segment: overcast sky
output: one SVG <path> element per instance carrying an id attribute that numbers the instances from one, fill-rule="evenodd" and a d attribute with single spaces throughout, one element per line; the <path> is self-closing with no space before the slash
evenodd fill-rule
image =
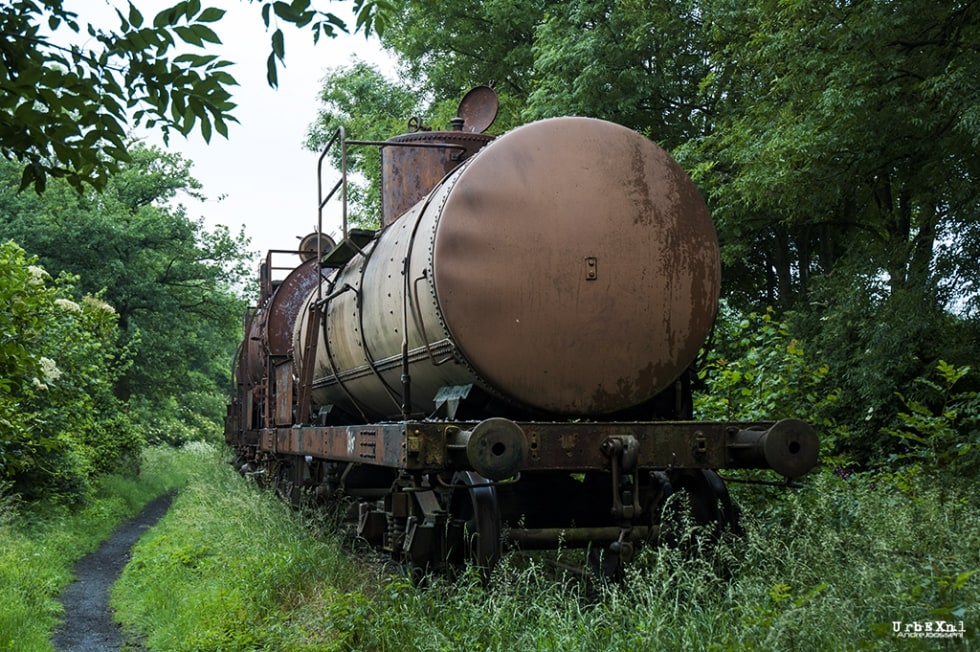
<path id="1" fill-rule="evenodd" d="M 279 89 L 271 89 L 266 82 L 266 59 L 270 51 L 270 32 L 266 32 L 258 6 L 249 4 L 244 0 L 204 0 L 201 4 L 226 9 L 226 16 L 213 26 L 224 43 L 213 52 L 236 64 L 229 69 L 240 85 L 232 90 L 238 106 L 234 113 L 239 122 L 230 124 L 228 140 L 215 133 L 209 145 L 196 132 L 186 139 L 179 134 L 172 135 L 169 147 L 193 161 L 192 172 L 202 183 L 209 201 L 204 204 L 186 196 L 180 199 L 192 218 L 203 217 L 208 224 L 225 223 L 234 233 L 244 224 L 253 251 L 296 248 L 299 237 L 314 231 L 317 221 L 317 192 L 316 169 L 318 154 L 303 148 L 307 128 L 317 115 L 320 84 L 327 69 L 350 64 L 355 57 L 378 65 L 385 74 L 394 75 L 394 67 L 375 40 L 367 40 L 363 35 L 322 38 L 314 47 L 311 32 L 284 25 L 286 68 L 279 67 Z M 138 0 L 134 2 L 149 23 L 160 9 L 173 5 L 177 0 Z M 351 2 L 321 2 L 315 4 L 341 16 L 347 15 Z M 88 14 L 100 4 L 76 0 L 74 7 L 83 21 L 91 20 Z M 339 231 L 339 210 L 334 210 L 325 232 Z M 125 8 L 126 0 L 103 0 L 106 4 Z M 118 21 L 111 12 L 106 27 L 118 27 Z M 149 141 L 162 145 L 162 140 L 150 135 Z"/>

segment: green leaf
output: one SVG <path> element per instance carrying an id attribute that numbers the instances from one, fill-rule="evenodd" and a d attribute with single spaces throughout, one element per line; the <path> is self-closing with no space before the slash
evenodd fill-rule
<path id="1" fill-rule="evenodd" d="M 19 189 L 21 192 L 33 183 L 36 182 L 36 171 L 33 165 L 29 164 L 24 166 L 21 177 Z M 43 182 L 41 187 L 35 190 L 40 194 L 43 190 Z"/>
<path id="2" fill-rule="evenodd" d="M 273 52 L 280 61 L 283 61 L 285 53 L 284 50 L 284 36 L 281 29 L 276 29 L 271 38 L 272 50 Z"/>
<path id="3" fill-rule="evenodd" d="M 175 22 L 177 12 L 175 6 L 161 11 L 154 17 L 153 26 L 158 29 L 169 26 Z"/>
<path id="4" fill-rule="evenodd" d="M 188 0 L 184 3 L 185 5 L 184 10 L 184 14 L 188 21 L 192 20 L 201 9 L 201 0 Z"/>
<path id="5" fill-rule="evenodd" d="M 202 46 L 203 44 L 200 34 L 196 30 L 191 27 L 181 26 L 175 26 L 173 29 L 184 42 L 197 46 Z"/>
<path id="6" fill-rule="evenodd" d="M 277 71 L 275 56 L 275 54 L 270 54 L 267 60 L 267 82 L 270 87 L 277 88 L 278 84 Z"/>
<path id="7" fill-rule="evenodd" d="M 195 24 L 191 28 L 201 41 L 217 44 L 221 44 L 221 40 L 214 31 L 205 25 Z"/>
<path id="8" fill-rule="evenodd" d="M 300 19 L 300 14 L 293 9 L 287 2 L 277 1 L 273 3 L 273 8 L 275 13 L 278 17 L 291 23 L 297 23 Z"/>
<path id="9" fill-rule="evenodd" d="M 212 127 L 211 122 L 207 115 L 200 115 L 201 125 L 201 133 L 206 143 L 209 143 L 211 138 L 212 132 Z"/>
<path id="10" fill-rule="evenodd" d="M 228 136 L 228 129 L 227 124 L 219 115 L 214 117 L 214 127 L 217 132 L 227 139 Z"/>
<path id="11" fill-rule="evenodd" d="M 129 14 L 128 21 L 133 27 L 139 29 L 142 25 L 144 20 L 142 15 L 130 1 L 129 6 Z"/>
<path id="12" fill-rule="evenodd" d="M 226 12 L 225 10 L 213 7 L 205 8 L 197 18 L 198 22 L 216 22 L 222 19 Z"/>
<path id="13" fill-rule="evenodd" d="M 204 55 L 188 53 L 180 55 L 174 58 L 173 63 L 187 63 L 196 68 L 205 67 L 217 58 L 217 55 Z"/>

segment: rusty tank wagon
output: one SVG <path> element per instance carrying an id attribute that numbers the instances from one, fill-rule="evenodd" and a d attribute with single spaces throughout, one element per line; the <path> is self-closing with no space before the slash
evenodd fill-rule
<path id="1" fill-rule="evenodd" d="M 617 563 L 627 563 L 637 546 L 663 537 L 663 504 L 680 492 L 696 520 L 717 530 L 737 527 L 737 513 L 718 469 L 767 468 L 786 478 L 797 478 L 817 464 L 818 439 L 812 427 L 791 417 L 772 423 L 718 423 L 693 420 L 690 370 L 710 331 L 717 308 L 721 268 L 717 240 L 707 207 L 689 176 L 659 146 L 631 130 L 603 120 L 575 117 L 538 120 L 495 138 L 485 133 L 496 113 L 496 97 L 488 87 L 467 94 L 450 131 L 419 130 L 381 142 L 351 140 L 339 129 L 320 159 L 320 228 L 293 252 L 271 251 L 260 271 L 261 298 L 248 317 L 235 369 L 236 393 L 226 418 L 226 437 L 243 472 L 261 475 L 293 501 L 342 495 L 357 500 L 358 534 L 408 565 L 437 570 L 470 562 L 489 569 L 506 548 L 537 549 L 580 546 Z M 324 160 L 331 147 L 378 146 L 382 154 L 382 227 L 374 232 L 347 227 L 345 163 L 336 186 L 323 185 Z M 322 234 L 322 208 L 336 198 L 343 204 L 343 236 L 337 244 Z M 297 253 L 302 262 L 273 282 L 276 257 Z"/>

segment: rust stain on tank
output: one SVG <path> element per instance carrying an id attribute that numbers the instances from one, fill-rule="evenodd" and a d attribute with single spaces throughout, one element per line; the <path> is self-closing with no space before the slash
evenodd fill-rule
<path id="1" fill-rule="evenodd" d="M 653 226 L 657 221 L 657 210 L 651 194 L 651 188 L 649 172 L 647 168 L 648 154 L 644 149 L 642 142 L 633 142 L 631 149 L 631 159 L 630 168 L 632 175 L 624 182 L 639 209 L 636 214 L 635 223 L 647 226 Z"/>
<path id="2" fill-rule="evenodd" d="M 288 354 L 292 346 L 294 327 L 300 311 L 308 296 L 315 288 L 318 281 L 319 261 L 314 257 L 295 268 L 279 285 L 269 303 L 265 318 L 266 345 L 270 355 L 283 356 Z"/>
<path id="3" fill-rule="evenodd" d="M 594 404 L 602 406 L 609 411 L 621 409 L 639 404 L 667 386 L 675 379 L 675 369 L 671 367 L 658 366 L 652 362 L 639 369 L 634 377 L 622 377 L 617 380 L 615 390 L 601 386 L 597 387 L 592 395 L 591 399 Z"/>

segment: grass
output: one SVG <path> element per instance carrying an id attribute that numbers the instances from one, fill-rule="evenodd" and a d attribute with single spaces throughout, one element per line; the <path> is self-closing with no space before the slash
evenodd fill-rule
<path id="1" fill-rule="evenodd" d="M 358 590 L 361 573 L 334 538 L 314 535 L 327 531 L 324 523 L 313 523 L 286 508 L 270 494 L 247 484 L 216 454 L 183 491 L 154 530 L 137 544 L 131 561 L 113 591 L 112 602 L 122 622 L 131 630 L 145 637 L 144 645 L 153 650 L 215 650 L 294 649 L 322 643 L 325 635 L 332 640 L 335 634 L 317 629 L 306 631 L 296 618 L 314 608 L 341 609 L 365 600 Z"/>
<path id="2" fill-rule="evenodd" d="M 168 515 L 141 541 L 112 595 L 118 618 L 151 650 L 724 650 L 972 649 L 980 614 L 980 515 L 975 481 L 948 482 L 911 467 L 902 473 L 840 477 L 825 470 L 812 475 L 801 490 L 787 491 L 732 485 L 745 511 L 745 535 L 694 555 L 675 550 L 643 549 L 622 584 L 600 587 L 560 573 L 538 556 L 506 555 L 487 585 L 475 571 L 450 584 L 434 578 L 422 588 L 381 566 L 357 560 L 329 516 L 293 512 L 271 496 L 239 478 L 225 462 L 224 452 L 209 446 L 188 446 L 181 450 L 148 450 L 140 479 L 107 477 L 91 505 L 77 513 L 31 514 L 8 497 L 0 501 L 0 649 L 45 650 L 62 613 L 56 597 L 70 581 L 73 561 L 99 544 L 121 520 L 137 512 L 151 498 L 175 486 L 184 486 Z M 893 622 L 912 628 L 939 621 L 965 624 L 963 639 L 904 639 L 893 634 Z M 558 551 L 559 561 L 573 561 L 573 551 Z"/>
<path id="3" fill-rule="evenodd" d="M 50 639 L 62 616 L 62 608 L 58 598 L 62 590 L 73 581 L 72 567 L 80 557 L 96 549 L 123 520 L 136 514 L 151 499 L 186 482 L 185 463 L 189 453 L 168 449 L 148 449 L 145 454 L 139 477 L 111 476 L 102 478 L 91 501 L 82 509 L 73 512 L 63 508 L 32 509 L 18 503 L 15 497 L 0 492 L 0 627 L 0 650 L 30 651 L 51 649 Z"/>
<path id="4" fill-rule="evenodd" d="M 814 474 L 799 491 L 773 493 L 754 487 L 734 487 L 746 510 L 745 535 L 693 556 L 677 550 L 643 550 L 622 584 L 597 587 L 559 573 L 538 557 L 506 556 L 486 586 L 474 571 L 451 584 L 434 579 L 421 587 L 378 566 L 356 561 L 328 518 L 297 513 L 242 480 L 218 456 L 193 479 L 158 527 L 140 542 L 112 598 L 120 618 L 152 650 L 724 650 L 971 649 L 980 617 L 980 512 L 975 482 L 952 484 L 914 474 L 840 477 L 826 470 Z M 963 639 L 902 639 L 894 635 L 892 622 L 915 625 L 940 620 L 965 624 Z"/>

